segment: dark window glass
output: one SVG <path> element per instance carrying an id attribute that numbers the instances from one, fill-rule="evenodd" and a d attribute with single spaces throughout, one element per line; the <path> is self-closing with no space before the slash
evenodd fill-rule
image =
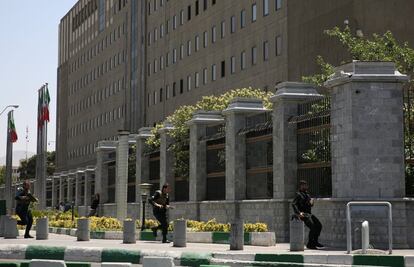
<path id="1" fill-rule="evenodd" d="M 222 61 L 221 64 L 221 77 L 225 77 L 225 61 Z"/>
<path id="2" fill-rule="evenodd" d="M 191 5 L 189 5 L 187 9 L 188 9 L 187 11 L 188 19 L 187 17 L 188 21 L 191 20 Z"/>

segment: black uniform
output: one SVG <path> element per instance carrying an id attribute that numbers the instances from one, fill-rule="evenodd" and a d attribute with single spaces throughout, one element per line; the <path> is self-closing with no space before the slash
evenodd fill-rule
<path id="1" fill-rule="evenodd" d="M 311 196 L 306 192 L 302 192 L 297 192 L 292 204 L 293 209 L 296 215 L 298 215 L 302 212 L 305 214 L 304 218 L 302 219 L 307 227 L 310 229 L 308 242 L 307 247 L 315 247 L 320 245 L 318 239 L 322 229 L 322 225 L 316 216 L 311 213 L 311 209 L 313 205 L 311 203 Z"/>
<path id="2" fill-rule="evenodd" d="M 157 190 L 154 194 L 149 200 L 149 202 L 153 207 L 153 213 L 155 217 L 160 223 L 161 224 L 157 227 L 153 228 L 153 230 L 155 234 L 158 229 L 162 229 L 163 241 L 164 242 L 168 241 L 167 240 L 168 227 L 167 216 L 167 205 L 169 205 L 169 197 L 167 193 L 162 193 L 161 190 Z M 161 208 L 156 207 L 155 204 L 156 203 L 162 206 Z"/>
<path id="3" fill-rule="evenodd" d="M 16 208 L 16 213 L 20 218 L 21 220 L 16 223 L 19 225 L 26 225 L 25 236 L 25 237 L 29 237 L 29 233 L 31 229 L 33 223 L 33 219 L 30 209 L 29 211 L 30 199 L 21 199 L 21 197 L 24 197 L 31 196 L 30 192 L 27 191 L 22 188 L 18 188 L 15 199 L 17 203 Z"/>
<path id="4" fill-rule="evenodd" d="M 91 209 L 90 214 L 89 212 L 89 217 L 93 216 L 97 216 L 97 211 L 99 204 L 99 199 L 95 198 L 94 198 L 92 202 Z"/>

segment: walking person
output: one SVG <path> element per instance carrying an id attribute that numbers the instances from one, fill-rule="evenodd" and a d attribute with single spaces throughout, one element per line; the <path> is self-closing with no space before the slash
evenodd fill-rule
<path id="1" fill-rule="evenodd" d="M 91 210 L 88 216 L 89 217 L 94 216 L 98 216 L 98 209 L 100 201 L 100 197 L 99 193 L 96 193 L 94 196 L 93 201 L 92 199 Z"/>
<path id="2" fill-rule="evenodd" d="M 299 190 L 296 194 L 296 196 L 293 201 L 292 205 L 294 212 L 305 224 L 310 230 L 309 235 L 309 239 L 307 245 L 307 249 L 314 249 L 323 248 L 324 246 L 319 243 L 318 239 L 320 235 L 322 229 L 322 225 L 316 216 L 312 214 L 311 210 L 314 204 L 313 200 L 310 196 L 308 192 L 308 185 L 306 181 L 302 180 L 299 183 Z"/>
<path id="3" fill-rule="evenodd" d="M 153 233 L 156 238 L 157 232 L 160 228 L 162 231 L 162 237 L 163 235 L 162 243 L 171 243 L 167 239 L 168 228 L 167 211 L 168 209 L 173 208 L 169 204 L 169 196 L 170 188 L 168 183 L 163 185 L 162 190 L 157 190 L 154 194 L 149 200 L 149 202 L 153 207 L 153 213 L 156 219 L 159 221 L 160 225 L 152 228 Z"/>
<path id="4" fill-rule="evenodd" d="M 17 203 L 16 208 L 15 210 L 20 219 L 17 223 L 19 225 L 26 225 L 25 234 L 24 233 L 24 238 L 32 238 L 34 237 L 30 236 L 30 231 L 33 223 L 33 219 L 32 214 L 29 208 L 30 202 L 35 202 L 39 201 L 30 193 L 30 182 L 27 180 L 25 180 L 22 187 L 19 187 L 16 193 L 15 199 Z"/>

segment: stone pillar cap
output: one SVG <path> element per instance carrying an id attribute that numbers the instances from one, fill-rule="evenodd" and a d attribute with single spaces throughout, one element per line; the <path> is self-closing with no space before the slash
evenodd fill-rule
<path id="1" fill-rule="evenodd" d="M 270 101 L 274 103 L 280 100 L 291 101 L 300 103 L 301 102 L 309 100 L 314 99 L 322 98 L 323 96 L 317 92 L 316 87 L 312 84 L 300 82 L 282 82 L 277 85 L 276 88 L 277 89 L 275 95 L 270 98 Z"/>
<path id="2" fill-rule="evenodd" d="M 159 129 L 158 132 L 160 133 L 164 133 L 174 129 L 174 128 L 173 124 L 169 121 L 165 121 L 163 124 L 163 128 Z"/>
<path id="3" fill-rule="evenodd" d="M 88 166 L 87 165 L 85 171 L 87 172 L 91 172 L 95 171 L 95 166 L 91 165 Z"/>
<path id="4" fill-rule="evenodd" d="M 191 120 L 187 121 L 187 125 L 198 124 L 204 124 L 209 125 L 220 124 L 224 122 L 224 118 L 222 115 L 221 111 L 210 111 L 200 110 L 193 113 L 192 118 Z"/>
<path id="5" fill-rule="evenodd" d="M 397 70 L 394 62 L 368 61 L 353 61 L 353 62 L 342 65 L 335 68 L 335 72 L 333 76 L 329 80 L 325 82 L 325 86 L 331 88 L 343 84 L 351 82 L 398 82 L 402 83 L 409 80 L 409 76 L 402 74 Z"/>
<path id="6" fill-rule="evenodd" d="M 256 98 L 241 98 L 238 97 L 231 100 L 228 108 L 223 111 L 223 114 L 226 115 L 230 113 L 259 113 L 267 111 L 267 110 L 263 105 L 263 100 Z"/>
<path id="7" fill-rule="evenodd" d="M 131 133 L 127 130 L 118 130 L 118 135 L 122 135 L 120 136 L 124 135 L 128 135 Z"/>
<path id="8" fill-rule="evenodd" d="M 101 140 L 103 141 L 98 141 L 98 145 L 95 150 L 95 151 L 106 150 L 115 150 L 116 148 L 117 141 L 113 141 Z"/>
<path id="9" fill-rule="evenodd" d="M 83 173 L 87 170 L 86 169 L 81 167 L 76 169 L 78 170 L 77 171 L 76 170 L 77 174 Z"/>

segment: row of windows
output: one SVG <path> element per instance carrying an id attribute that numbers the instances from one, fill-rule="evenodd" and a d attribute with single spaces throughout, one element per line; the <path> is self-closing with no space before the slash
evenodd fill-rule
<path id="1" fill-rule="evenodd" d="M 85 122 L 81 123 L 78 124 L 68 130 L 68 134 L 69 138 L 72 138 L 88 132 L 93 130 L 98 129 L 103 126 L 116 121 L 124 117 L 125 113 L 125 107 L 123 106 L 114 109 L 108 112 L 103 113 Z"/>
<path id="2" fill-rule="evenodd" d="M 95 147 L 99 146 L 97 141 L 96 143 L 94 143 L 78 147 L 74 149 L 67 153 L 67 157 L 70 159 L 74 159 L 80 157 L 94 154 L 95 152 Z M 106 141 L 116 141 L 118 137 L 116 136 L 113 136 L 109 137 L 101 139 L 101 140 Z"/>
<path id="3" fill-rule="evenodd" d="M 164 36 L 170 32 L 170 21 L 169 18 L 166 22 L 166 27 L 163 23 L 158 27 L 154 28 L 154 30 L 149 32 L 147 40 L 149 47 L 153 41 L 154 42 L 158 41 L 158 36 L 161 40 Z M 257 3 L 253 3 L 251 7 L 251 23 L 255 22 L 257 19 Z M 246 27 L 246 10 L 244 9 L 240 11 L 240 27 L 241 29 Z M 230 32 L 235 34 L 236 30 L 236 16 L 232 15 L 230 19 Z M 263 16 L 269 15 L 269 0 L 263 0 Z M 173 15 L 172 20 L 172 26 L 173 30 L 177 29 L 177 15 Z M 225 21 L 222 21 L 220 26 L 221 30 L 221 38 L 224 38 L 225 34 Z M 181 9 L 179 17 L 180 25 L 184 25 L 184 10 Z M 283 0 L 275 0 L 275 9 L 276 11 L 280 9 L 282 4 L 281 1 Z M 214 43 L 216 39 L 216 26 L 213 26 L 212 31 L 212 42 Z M 208 39 L 206 38 L 207 32 L 204 32 L 204 43 Z M 191 14 L 191 7 L 188 12 Z M 191 20 L 191 16 L 186 19 Z M 198 2 L 196 0 L 196 5 Z"/>
<path id="4" fill-rule="evenodd" d="M 72 73 L 76 71 L 82 66 L 86 63 L 90 61 L 102 52 L 108 47 L 114 43 L 124 35 L 125 35 L 127 30 L 126 27 L 125 23 L 123 23 L 122 26 L 120 25 L 117 27 L 107 35 L 99 42 L 94 46 L 87 50 L 81 55 L 76 59 L 74 61 L 71 65 L 70 69 L 70 73 Z"/>
<path id="5" fill-rule="evenodd" d="M 113 82 L 108 86 L 102 89 L 97 91 L 93 94 L 89 96 L 84 98 L 79 102 L 70 106 L 70 113 L 69 111 L 70 116 L 71 116 L 75 115 L 104 100 L 105 100 L 119 92 L 125 89 L 125 77 L 123 77 L 123 78 Z"/>
<path id="6" fill-rule="evenodd" d="M 79 79 L 73 82 L 70 87 L 69 95 L 71 95 L 75 93 L 79 90 L 87 86 L 91 83 L 96 80 L 101 76 L 108 72 L 109 72 L 125 62 L 126 54 L 124 50 L 121 52 L 117 53 L 113 56 L 112 56 L 107 60 L 103 63 L 94 68 L 88 73 Z"/>
<path id="7" fill-rule="evenodd" d="M 180 79 L 178 86 L 174 81 L 171 89 L 169 85 L 166 85 L 165 93 L 163 88 L 148 94 L 147 99 L 147 105 L 150 106 L 164 101 L 164 97 L 167 100 L 172 97 L 176 96 L 179 91 L 181 95 L 184 91 L 184 79 Z M 239 63 L 237 63 L 237 57 L 235 56 L 230 57 L 230 74 L 235 74 L 237 67 L 241 72 L 247 68 L 247 51 L 241 51 L 239 59 Z M 200 88 L 200 72 L 194 72 L 196 73 L 187 76 L 186 81 L 186 90 L 189 91 L 193 88 Z M 201 73 L 202 77 L 201 81 L 203 85 L 207 84 L 210 78 L 212 82 L 217 80 L 217 65 L 213 64 L 210 71 L 211 77 L 208 76 L 208 69 L 204 68 Z M 262 60 L 264 63 L 270 59 L 270 45 L 268 39 L 261 44 Z M 256 45 L 250 48 L 250 65 L 255 66 L 258 62 L 258 49 Z M 274 56 L 281 56 L 282 46 L 282 39 L 280 35 L 275 37 L 275 45 Z M 220 63 L 220 77 L 223 78 L 226 76 L 226 62 L 225 60 Z"/>
<path id="8" fill-rule="evenodd" d="M 159 0 L 157 3 L 157 0 L 149 0 L 148 3 L 148 15 L 150 15 L 158 10 L 158 8 L 159 6 L 160 8 L 164 6 L 164 0 Z M 200 2 L 201 1 L 197 0 L 195 2 L 195 14 L 196 16 L 199 15 L 200 11 Z M 203 0 L 203 9 L 204 11 L 207 10 L 208 6 L 208 0 Z M 187 8 L 188 12 L 188 17 L 190 21 L 191 18 L 191 6 L 190 4 Z M 216 4 L 216 0 L 211 0 L 211 5 L 215 5 Z M 159 5 L 158 7 L 158 5 L 159 2 Z"/>

